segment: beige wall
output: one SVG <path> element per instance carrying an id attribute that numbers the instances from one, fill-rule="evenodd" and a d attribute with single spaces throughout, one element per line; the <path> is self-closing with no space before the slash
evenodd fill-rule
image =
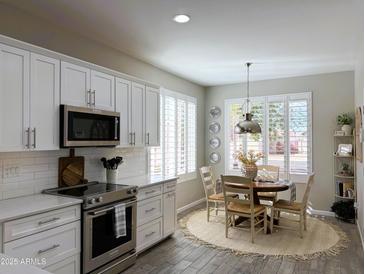
<path id="1" fill-rule="evenodd" d="M 204 88 L 200 86 L 171 74 L 166 72 L 146 63 L 129 56 L 119 51 L 66 30 L 59 26 L 54 25 L 37 18 L 35 18 L 22 11 L 0 3 L 0 34 L 1 34 L 68 55 L 112 69 L 138 77 L 158 84 L 169 89 L 183 93 L 197 98 L 198 122 L 198 143 L 197 160 L 198 166 L 203 165 L 204 159 L 204 115 L 205 111 L 204 96 Z M 188 204 L 203 197 L 203 191 L 199 179 L 179 184 L 177 191 L 177 201 L 178 207 Z"/>
<path id="2" fill-rule="evenodd" d="M 336 115 L 343 112 L 353 112 L 354 106 L 354 72 L 340 72 L 338 73 L 324 74 L 318 75 L 271 80 L 252 82 L 250 90 L 252 96 L 259 96 L 302 92 L 307 91 L 312 91 L 313 109 L 313 167 L 316 174 L 316 178 L 310 200 L 313 204 L 313 208 L 319 210 L 329 210 L 333 200 L 334 194 L 333 171 L 333 134 L 336 127 Z M 231 98 L 239 98 L 243 96 L 243 88 L 242 84 L 237 84 L 233 85 L 228 85 L 211 87 L 207 89 L 206 98 L 206 107 L 207 111 L 211 106 L 217 105 L 224 111 L 224 100 Z M 222 142 L 219 151 L 222 157 L 222 161 L 213 167 L 217 177 L 217 175 L 224 173 L 224 149 L 225 145 L 224 134 L 224 114 L 218 120 L 222 126 L 222 131 L 218 134 Z M 209 155 L 213 151 L 208 145 L 210 134 L 206 134 L 206 161 Z M 299 199 L 306 185 L 299 183 L 297 186 Z M 206 125 L 208 125 L 212 120 L 206 112 Z"/>

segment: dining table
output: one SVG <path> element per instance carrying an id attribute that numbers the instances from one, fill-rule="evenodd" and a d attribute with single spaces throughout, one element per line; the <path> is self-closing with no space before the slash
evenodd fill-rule
<path id="1" fill-rule="evenodd" d="M 252 182 L 253 190 L 253 196 L 254 204 L 260 204 L 260 200 L 258 194 L 258 192 L 278 192 L 285 191 L 289 189 L 290 181 L 286 181 L 281 180 L 274 182 L 256 181 Z M 225 185 L 234 188 L 247 189 L 250 187 L 246 184 L 234 183 L 229 182 L 225 182 Z M 236 219 L 235 224 L 236 225 L 238 225 L 248 219 L 244 217 L 240 217 Z M 270 229 L 268 227 L 267 234 L 271 233 Z M 278 224 L 278 220 L 274 220 L 274 224 Z M 269 223 L 271 217 L 267 216 Z"/>

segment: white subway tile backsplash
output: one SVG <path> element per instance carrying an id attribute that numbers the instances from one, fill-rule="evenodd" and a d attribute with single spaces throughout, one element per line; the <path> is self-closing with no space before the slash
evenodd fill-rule
<path id="1" fill-rule="evenodd" d="M 0 153 L 0 199 L 6 199 L 21 196 L 39 193 L 44 189 L 57 187 L 58 183 L 58 157 L 67 157 L 70 152 L 66 149 L 55 151 L 41 151 L 19 152 L 12 152 Z M 118 178 L 122 179 L 147 174 L 146 152 L 146 148 L 81 148 L 76 150 L 76 155 L 85 156 L 85 178 L 91 181 L 106 181 L 106 173 L 99 158 L 105 157 L 109 158 L 117 156 L 122 156 L 125 162 L 118 168 L 119 172 Z M 10 168 L 12 172 L 6 176 L 3 171 Z"/>

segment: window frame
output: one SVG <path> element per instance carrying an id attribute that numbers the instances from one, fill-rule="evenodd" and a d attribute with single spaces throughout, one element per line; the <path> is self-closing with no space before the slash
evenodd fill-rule
<path id="1" fill-rule="evenodd" d="M 263 137 L 263 148 L 265 156 L 264 163 L 267 164 L 267 159 L 269 143 L 269 137 L 268 133 L 269 129 L 268 120 L 269 122 L 269 113 L 268 102 L 280 101 L 284 102 L 284 109 L 285 141 L 284 164 L 285 169 L 284 173 L 284 178 L 292 180 L 295 182 L 302 183 L 306 182 L 308 174 L 312 173 L 313 169 L 313 117 L 312 113 L 313 111 L 312 92 L 308 91 L 307 92 L 291 93 L 273 95 L 259 96 L 254 96 L 250 97 L 250 101 L 259 101 L 264 102 L 264 112 L 263 131 L 265 134 Z M 307 173 L 291 173 L 289 164 L 290 160 L 289 122 L 289 100 L 305 99 L 308 103 L 307 109 L 308 115 L 308 143 L 309 141 L 308 150 L 309 148 L 308 157 L 308 169 Z M 230 127 L 230 119 L 229 112 L 231 104 L 240 104 L 244 106 L 244 103 L 247 98 L 232 98 L 230 99 L 226 99 L 224 103 L 224 136 L 226 141 L 224 149 L 225 169 L 225 174 L 234 174 L 241 175 L 240 171 L 231 169 L 230 164 Z M 246 149 L 248 143 L 244 141 L 243 148 Z M 245 107 L 241 108 L 245 110 Z"/>
<path id="2" fill-rule="evenodd" d="M 193 180 L 197 178 L 197 167 L 198 169 L 197 160 L 197 144 L 198 140 L 197 123 L 197 98 L 190 96 L 164 88 L 161 88 L 160 91 L 161 106 L 160 111 L 160 135 L 161 159 L 161 168 L 162 176 L 165 177 L 165 154 L 164 152 L 165 148 L 164 144 L 165 136 L 165 126 L 164 128 L 165 120 L 165 98 L 161 98 L 166 96 L 174 98 L 176 106 L 175 111 L 175 123 L 177 126 L 178 116 L 178 100 L 183 100 L 185 103 L 186 126 L 185 133 L 185 156 L 186 162 L 185 166 L 186 172 L 182 174 L 178 174 L 178 143 L 176 140 L 175 147 L 175 174 L 174 176 L 178 177 L 177 183 Z M 189 150 L 188 139 L 189 129 L 188 120 L 189 114 L 188 107 L 188 103 L 194 104 L 195 108 L 195 153 L 195 162 L 194 171 L 188 172 L 189 168 L 188 163 L 188 156 Z M 148 149 L 147 166 L 148 174 L 151 175 L 151 148 Z M 176 125 L 175 132 L 175 136 L 177 140 L 178 128 Z"/>

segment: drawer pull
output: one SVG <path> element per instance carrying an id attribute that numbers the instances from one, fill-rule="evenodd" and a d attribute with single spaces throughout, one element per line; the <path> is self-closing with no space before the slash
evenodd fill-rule
<path id="1" fill-rule="evenodd" d="M 146 195 L 151 194 L 155 192 L 156 192 L 156 190 L 153 190 L 145 192 Z"/>
<path id="2" fill-rule="evenodd" d="M 39 220 L 38 225 L 42 225 L 52 222 L 56 221 L 60 219 L 59 217 L 54 217 L 56 218 L 48 219 L 50 220 L 40 221 Z"/>
<path id="3" fill-rule="evenodd" d="M 56 244 L 48 248 L 44 249 L 38 251 L 38 254 L 40 254 L 50 251 L 59 247 L 60 247 L 60 244 Z"/>
<path id="4" fill-rule="evenodd" d="M 145 237 L 149 237 L 156 233 L 157 232 L 153 231 L 145 235 Z"/>
<path id="5" fill-rule="evenodd" d="M 175 193 L 170 193 L 166 196 L 169 197 L 175 196 Z"/>
<path id="6" fill-rule="evenodd" d="M 149 208 L 151 209 L 147 209 L 146 208 L 145 213 L 147 213 L 151 212 L 155 210 L 155 208 Z"/>
<path id="7" fill-rule="evenodd" d="M 175 183 L 174 185 L 168 185 L 167 188 L 171 188 L 175 187 Z"/>

